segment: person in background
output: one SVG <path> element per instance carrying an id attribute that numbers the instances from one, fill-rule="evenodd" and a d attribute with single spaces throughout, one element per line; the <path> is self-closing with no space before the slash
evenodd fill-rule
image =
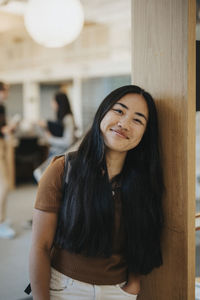
<path id="1" fill-rule="evenodd" d="M 55 157 L 44 173 L 40 181 L 34 210 L 32 243 L 30 257 L 30 276 L 33 295 L 34 300 L 60 300 L 85 299 L 114 300 L 136 299 L 140 291 L 140 282 L 141 276 L 150 273 L 153 269 L 162 265 L 162 258 L 161 241 L 163 226 L 162 198 L 164 187 L 159 149 L 159 137 L 156 107 L 152 96 L 141 88 L 134 85 L 127 85 L 119 88 L 110 93 L 103 101 L 98 109 L 91 127 L 81 143 L 77 152 L 68 153 L 66 163 L 64 156 Z"/>
<path id="2" fill-rule="evenodd" d="M 61 92 L 57 92 L 52 102 L 52 107 L 56 115 L 56 121 L 38 121 L 38 125 L 44 128 L 46 137 L 48 142 L 50 146 L 49 153 L 49 157 L 60 154 L 64 152 L 74 143 L 75 139 L 75 124 L 74 119 L 68 98 L 66 94 Z"/>
<path id="3" fill-rule="evenodd" d="M 70 105 L 69 100 L 66 94 L 62 92 L 57 92 L 52 100 L 51 105 L 54 111 L 56 116 L 56 120 L 52 121 L 40 121 L 36 123 L 44 130 L 44 134 L 49 145 L 49 150 L 48 157 L 38 168 L 34 170 L 33 175 L 37 182 L 42 174 L 44 169 L 49 165 L 53 156 L 59 155 L 64 153 L 75 141 L 75 128 L 76 130 L 74 119 Z M 23 227 L 27 229 L 32 229 L 32 220 L 28 220 L 24 223 Z"/>
<path id="4" fill-rule="evenodd" d="M 74 119 L 70 105 L 69 100 L 66 94 L 62 92 L 55 93 L 55 95 L 51 103 L 51 105 L 54 111 L 56 116 L 56 120 L 52 121 L 41 121 L 37 122 L 37 126 L 38 125 L 45 131 L 39 134 L 45 136 L 48 143 L 50 147 L 49 148 L 48 158 L 36 169 L 34 170 L 33 175 L 37 182 L 40 178 L 43 172 L 47 167 L 51 161 L 53 156 L 59 155 L 65 153 L 68 148 L 74 144 L 76 140 L 75 133 L 76 126 L 75 125 Z M 32 225 L 32 221 L 29 220 L 25 227 L 29 229 Z"/>
<path id="5" fill-rule="evenodd" d="M 6 154 L 6 150 L 5 135 L 10 133 L 15 129 L 15 125 L 7 125 L 6 118 L 6 111 L 5 106 L 4 104 L 7 98 L 8 92 L 8 88 L 5 83 L 1 82 L 0 83 L 0 238 L 12 238 L 15 236 L 15 232 L 11 227 L 8 221 L 6 221 L 6 204 L 7 196 L 9 188 L 8 180 L 7 167 L 6 160 L 7 162 Z"/>

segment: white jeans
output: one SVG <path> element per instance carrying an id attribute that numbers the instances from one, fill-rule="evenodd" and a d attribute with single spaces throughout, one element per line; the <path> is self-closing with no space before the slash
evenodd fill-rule
<path id="1" fill-rule="evenodd" d="M 71 278 L 59 272 L 53 268 L 51 268 L 50 292 L 50 299 L 53 300 L 109 300 L 113 299 L 118 300 L 125 300 L 129 299 L 135 300 L 137 299 L 137 295 L 130 294 L 121 289 L 124 283 L 113 285 L 95 285 L 82 282 Z"/>

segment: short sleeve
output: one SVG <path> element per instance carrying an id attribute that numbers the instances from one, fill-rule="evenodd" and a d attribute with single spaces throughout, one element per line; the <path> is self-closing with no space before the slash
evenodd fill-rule
<path id="1" fill-rule="evenodd" d="M 56 157 L 53 159 L 51 163 L 46 170 L 43 175 L 39 182 L 39 184 L 36 199 L 34 207 L 37 209 L 50 212 L 55 212 L 57 213 L 60 207 L 62 198 L 63 178 L 64 174 L 65 158 L 62 154 L 62 156 Z"/>

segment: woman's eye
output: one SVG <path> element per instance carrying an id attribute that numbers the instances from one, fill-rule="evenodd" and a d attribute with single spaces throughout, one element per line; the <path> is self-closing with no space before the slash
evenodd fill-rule
<path id="1" fill-rule="evenodd" d="M 133 120 L 142 125 L 143 125 L 142 121 L 139 119 L 135 119 Z"/>
<path id="2" fill-rule="evenodd" d="M 116 113 L 122 114 L 124 112 L 122 110 L 118 109 L 113 109 L 113 111 L 118 112 Z"/>

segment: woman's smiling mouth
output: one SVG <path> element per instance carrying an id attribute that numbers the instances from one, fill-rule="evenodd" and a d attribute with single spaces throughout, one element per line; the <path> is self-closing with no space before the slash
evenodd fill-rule
<path id="1" fill-rule="evenodd" d="M 129 139 L 124 132 L 119 130 L 113 129 L 111 128 L 110 130 L 116 134 L 118 136 L 125 139 Z"/>

